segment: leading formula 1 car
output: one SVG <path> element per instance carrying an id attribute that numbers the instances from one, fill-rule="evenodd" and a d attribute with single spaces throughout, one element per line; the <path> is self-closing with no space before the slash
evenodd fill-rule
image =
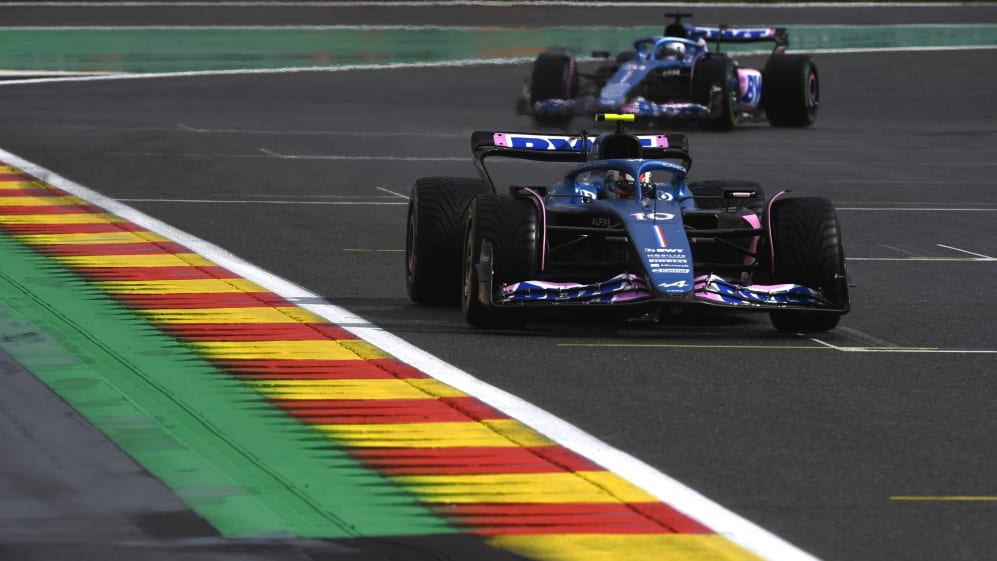
<path id="1" fill-rule="evenodd" d="M 716 306 L 749 311 L 768 311 L 776 329 L 789 332 L 818 332 L 833 329 L 850 306 L 840 229 L 833 204 L 825 198 L 796 196 L 782 190 L 766 200 L 760 185 L 749 181 L 716 180 L 686 183 L 686 176 L 692 162 L 684 134 L 627 134 L 621 123 L 634 120 L 634 115 L 599 115 L 599 119 L 618 122 L 616 131 L 574 136 L 484 131 L 472 133 L 473 160 L 482 178 L 426 177 L 414 182 L 407 211 L 406 278 L 410 299 L 421 304 L 461 303 L 466 322 L 481 328 L 520 327 L 527 323 L 532 309 L 565 307 L 626 308 L 638 315 L 662 308 Z M 484 163 L 492 156 L 574 164 L 554 185 L 515 185 L 497 190 Z"/>
<path id="2" fill-rule="evenodd" d="M 808 55 L 786 54 L 790 36 L 785 28 L 754 28 L 700 27 L 680 21 L 692 14 L 668 13 L 675 20 L 665 28 L 664 35 L 638 39 L 633 44 L 634 48 L 620 53 L 611 59 L 609 52 L 594 52 L 593 56 L 605 59 L 586 73 L 573 53 L 565 48 L 539 54 L 517 102 L 517 113 L 530 115 L 539 127 L 566 127 L 574 116 L 605 112 L 624 113 L 655 118 L 660 121 L 678 119 L 698 121 L 716 130 L 731 130 L 740 121 L 767 121 L 776 126 L 805 127 L 815 122 L 819 101 L 818 68 Z M 773 42 L 775 46 L 763 69 L 743 67 L 720 49 L 723 43 Z"/>

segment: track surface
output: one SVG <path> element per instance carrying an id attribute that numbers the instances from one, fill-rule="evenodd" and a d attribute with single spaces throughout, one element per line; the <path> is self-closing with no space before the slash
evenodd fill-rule
<path id="1" fill-rule="evenodd" d="M 991 528 L 996 526 L 992 400 L 997 360 L 996 300 L 991 290 L 997 255 L 997 200 L 992 143 L 997 139 L 993 51 L 949 52 L 817 55 L 822 81 L 822 107 L 815 128 L 787 131 L 754 124 L 724 135 L 690 130 L 695 179 L 738 177 L 760 180 L 771 193 L 781 186 L 831 198 L 838 205 L 853 280 L 853 309 L 839 329 L 816 340 L 773 333 L 764 316 L 735 315 L 626 326 L 573 321 L 540 323 L 525 331 L 490 333 L 469 330 L 456 310 L 419 308 L 407 301 L 403 280 L 405 197 L 413 178 L 428 175 L 474 175 L 466 156 L 472 129 L 528 130 L 529 123 L 511 112 L 526 66 L 511 66 L 134 80 L 2 87 L 2 147 L 211 242 L 320 294 L 493 385 L 524 398 L 660 469 L 821 559 L 985 559 L 997 544 Z M 885 21 L 949 21 L 956 17 L 997 22 L 993 8 L 870 12 Z M 731 24 L 818 20 L 826 12 L 802 10 L 725 17 Z M 61 519 L 66 526 L 32 530 L 40 541 L 78 530 L 84 519 Z M 203 527 L 167 525 L 183 536 L 204 535 Z M 149 502 L 159 505 L 173 500 L 163 491 L 149 492 Z M 991 500 L 899 500 L 950 496 Z M 20 420 L 31 411 L 7 407 Z M 44 456 L 24 460 L 46 466 Z"/>

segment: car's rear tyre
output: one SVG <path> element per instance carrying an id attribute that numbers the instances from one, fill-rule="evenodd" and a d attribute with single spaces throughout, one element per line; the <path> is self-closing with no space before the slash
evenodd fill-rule
<path id="1" fill-rule="evenodd" d="M 534 63 L 529 84 L 529 94 L 531 107 L 539 102 L 551 99 L 572 100 L 578 95 L 579 87 L 579 77 L 574 56 L 567 52 L 549 52 L 540 54 Z M 573 115 L 570 111 L 562 114 L 534 115 L 535 124 L 542 127 L 557 127 L 562 128 L 570 125 Z"/>
<path id="2" fill-rule="evenodd" d="M 416 180 L 411 189 L 408 208 L 405 265 L 407 290 L 412 301 L 420 304 L 433 305 L 457 305 L 459 301 L 465 212 L 472 199 L 480 193 L 491 193 L 492 189 L 488 183 L 479 179 L 451 177 L 429 177 Z"/>
<path id="3" fill-rule="evenodd" d="M 725 190 L 754 190 L 757 196 L 744 206 L 757 214 L 761 214 L 765 206 L 765 197 L 764 188 L 758 182 L 743 180 L 706 180 L 702 181 L 689 183 L 688 186 L 694 197 L 696 207 L 702 209 L 721 209 L 726 208 L 728 204 L 723 197 Z"/>
<path id="4" fill-rule="evenodd" d="M 763 72 L 763 90 L 761 102 L 770 123 L 775 126 L 792 127 L 803 127 L 812 125 L 815 121 L 819 102 L 819 83 L 817 67 L 808 55 L 774 55 L 769 58 Z"/>
<path id="5" fill-rule="evenodd" d="M 692 71 L 692 95 L 695 102 L 708 107 L 716 113 L 714 117 L 704 123 L 710 129 L 725 131 L 733 129 L 737 122 L 737 116 L 736 107 L 738 90 L 736 72 L 733 61 L 725 56 L 707 56 L 696 62 Z"/>
<path id="6" fill-rule="evenodd" d="M 475 198 L 466 212 L 463 276 L 462 307 L 465 319 L 471 326 L 487 329 L 524 327 L 528 320 L 528 310 L 520 307 L 496 307 L 491 304 L 486 278 L 479 273 L 479 267 L 490 268 L 493 285 L 534 279 L 537 273 L 540 253 L 538 226 L 538 211 L 534 203 L 528 199 L 504 194 L 483 194 Z"/>
<path id="7" fill-rule="evenodd" d="M 772 272 L 771 282 L 799 284 L 818 290 L 834 307 L 847 311 L 849 302 L 844 255 L 839 224 L 833 204 L 827 199 L 816 197 L 796 197 L 773 201 L 770 216 L 772 243 L 767 265 Z M 813 333 L 827 331 L 837 326 L 842 312 L 798 310 L 779 310 L 770 312 L 771 321 L 776 329 L 783 332 Z"/>

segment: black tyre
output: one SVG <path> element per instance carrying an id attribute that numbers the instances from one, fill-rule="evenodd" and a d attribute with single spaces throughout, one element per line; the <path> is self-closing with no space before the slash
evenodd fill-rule
<path id="1" fill-rule="evenodd" d="M 538 102 L 550 99 L 573 99 L 578 95 L 579 87 L 579 78 L 574 57 L 568 52 L 550 52 L 540 54 L 535 61 L 531 75 L 529 87 L 529 93 L 531 107 Z M 547 127 L 565 127 L 570 124 L 573 115 L 569 113 L 554 115 L 534 115 L 534 121 L 538 126 Z"/>
<path id="2" fill-rule="evenodd" d="M 737 98 L 736 72 L 733 61 L 725 56 L 709 56 L 698 61 L 693 68 L 692 96 L 695 102 L 709 107 L 716 117 L 706 122 L 707 126 L 715 130 L 730 130 L 734 128 L 737 122 L 737 114 L 736 110 Z"/>
<path id="3" fill-rule="evenodd" d="M 763 187 L 758 182 L 743 180 L 708 180 L 689 183 L 688 186 L 693 195 L 697 207 L 701 209 L 722 209 L 727 207 L 727 202 L 723 198 L 724 190 L 755 190 L 756 198 L 744 205 L 757 214 L 761 214 L 765 206 L 765 195 Z"/>
<path id="4" fill-rule="evenodd" d="M 466 322 L 475 327 L 489 329 L 522 327 L 529 321 L 526 308 L 497 308 L 492 305 L 484 275 L 479 275 L 479 267 L 490 267 L 494 287 L 500 284 L 534 279 L 537 273 L 540 254 L 538 224 L 538 211 L 535 204 L 527 199 L 510 195 L 486 194 L 477 196 L 472 202 L 466 214 L 463 275 L 463 289 L 462 306 Z"/>
<path id="5" fill-rule="evenodd" d="M 770 123 L 775 126 L 796 127 L 810 126 L 815 122 L 819 101 L 819 81 L 816 65 L 808 55 L 773 55 L 768 61 L 763 72 L 762 106 Z"/>
<path id="6" fill-rule="evenodd" d="M 819 290 L 832 305 L 842 311 L 779 310 L 770 313 L 772 323 L 778 331 L 810 333 L 827 331 L 837 326 L 841 314 L 848 310 L 849 301 L 844 258 L 839 225 L 834 207 L 828 199 L 814 197 L 801 197 L 776 200 L 772 205 L 771 216 L 772 256 L 767 259 L 774 283 L 790 283 L 802 285 Z"/>
<path id="7" fill-rule="evenodd" d="M 457 305 L 459 301 L 465 212 L 474 197 L 482 193 L 491 193 L 492 189 L 488 183 L 479 179 L 447 177 L 430 177 L 418 179 L 412 186 L 408 208 L 405 265 L 407 289 L 412 301 L 420 304 L 435 305 Z"/>

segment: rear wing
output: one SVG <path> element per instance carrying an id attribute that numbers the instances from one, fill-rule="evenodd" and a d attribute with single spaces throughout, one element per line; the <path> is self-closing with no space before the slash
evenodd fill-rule
<path id="1" fill-rule="evenodd" d="M 472 154 L 475 165 L 482 177 L 491 183 L 491 179 L 484 165 L 484 159 L 494 156 L 538 161 L 583 163 L 598 158 L 591 149 L 599 137 L 594 135 L 554 135 L 541 133 L 477 131 L 472 134 L 471 141 Z M 640 142 L 642 159 L 680 160 L 687 169 L 692 165 L 687 136 L 679 133 L 653 133 L 655 134 L 634 135 Z"/>
<path id="2" fill-rule="evenodd" d="M 789 33 L 787 28 L 782 27 L 760 28 L 733 28 L 722 25 L 718 27 L 704 27 L 696 26 L 692 28 L 692 38 L 700 38 L 717 43 L 747 43 L 770 42 L 775 42 L 773 54 L 779 54 L 785 51 L 789 43 Z"/>

